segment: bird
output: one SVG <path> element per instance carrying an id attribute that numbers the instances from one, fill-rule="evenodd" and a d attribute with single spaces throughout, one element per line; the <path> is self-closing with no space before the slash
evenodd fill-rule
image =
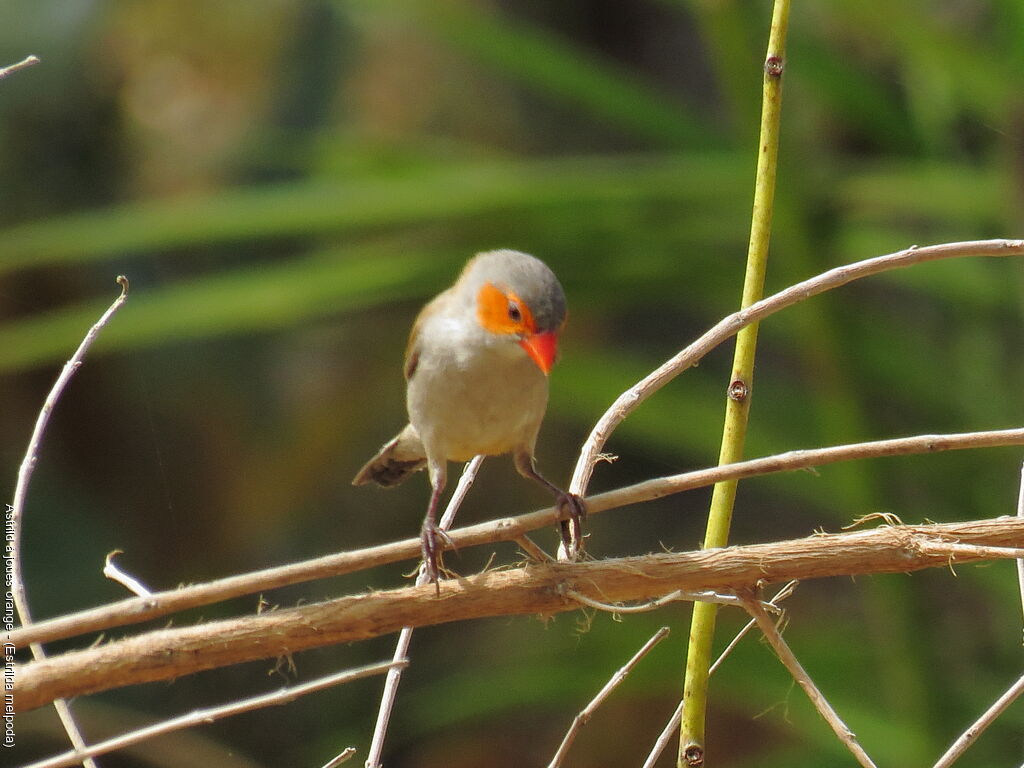
<path id="1" fill-rule="evenodd" d="M 413 324 L 405 353 L 406 404 L 410 422 L 363 466 L 352 481 L 354 486 L 375 483 L 384 487 L 395 486 L 425 467 L 432 489 L 421 531 L 422 558 L 427 576 L 438 591 L 438 554 L 450 540 L 436 525 L 437 508 L 446 485 L 448 461 L 466 462 L 476 456 L 511 454 L 517 471 L 552 494 L 560 514 L 563 548 L 574 557 L 582 540 L 580 533 L 586 505 L 579 496 L 565 492 L 542 476 L 535 467 L 535 447 L 548 400 L 548 376 L 557 360 L 559 335 L 568 315 L 564 290 L 553 272 L 542 260 L 521 251 L 502 249 L 479 253 L 469 260 L 453 285 L 425 305 Z"/>

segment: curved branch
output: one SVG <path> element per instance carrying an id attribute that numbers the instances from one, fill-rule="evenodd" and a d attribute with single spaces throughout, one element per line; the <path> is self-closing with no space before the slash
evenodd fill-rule
<path id="1" fill-rule="evenodd" d="M 129 284 L 126 276 L 120 275 L 115 279 L 122 292 L 88 331 L 71 358 L 66 362 L 46 398 L 36 420 L 23 461 L 20 466 L 13 498 L 8 512 L 9 526 L 6 561 L 8 565 L 7 580 L 9 594 L 23 626 L 29 626 L 32 622 L 21 562 L 21 540 L 25 504 L 32 476 L 38 461 L 38 453 L 51 415 L 70 380 L 82 365 L 86 354 L 99 334 L 127 299 Z M 53 702 L 59 718 L 75 750 L 85 750 L 86 744 L 68 703 L 58 699 Z M 29 642 L 31 654 L 37 660 L 45 659 L 46 655 L 41 642 Z M 1 78 L 15 69 L 38 62 L 37 57 L 32 56 L 0 73 Z M 96 768 L 95 761 L 86 757 L 81 763 L 86 768 Z"/>
<path id="2" fill-rule="evenodd" d="M 1024 240 L 993 239 L 989 240 L 948 243 L 923 247 L 914 246 L 901 251 L 838 267 L 796 284 L 724 318 L 707 332 L 618 397 L 597 423 L 582 447 L 569 488 L 572 493 L 584 496 L 600 454 L 614 429 L 641 403 L 682 372 L 695 365 L 709 352 L 745 327 L 781 310 L 821 293 L 871 275 L 924 262 L 957 257 L 999 257 L 1024 255 Z"/>
<path id="3" fill-rule="evenodd" d="M 485 617 L 567 612 L 581 607 L 567 595 L 569 589 L 602 602 L 647 600 L 678 590 L 750 588 L 763 583 L 873 573 L 898 573 L 987 559 L 992 556 L 1019 557 L 1024 552 L 1013 548 L 1024 542 L 1024 520 L 1006 516 L 1000 519 L 962 523 L 888 527 L 850 533 L 821 535 L 775 543 L 577 563 L 548 563 L 442 581 L 437 598 L 431 585 L 414 586 L 344 597 L 320 603 L 194 626 L 161 630 L 18 666 L 15 675 L 14 701 L 17 712 L 33 709 L 59 697 L 70 697 L 133 684 L 167 679 L 241 662 L 271 658 L 315 647 L 363 640 L 393 633 L 407 626 L 418 627 Z M 964 544 L 981 545 L 976 553 L 959 548 Z"/>
<path id="4" fill-rule="evenodd" d="M 420 556 L 420 539 L 410 539 L 322 557 L 141 597 L 135 597 L 16 629 L 7 636 L 9 641 L 19 646 L 32 642 L 48 642 L 139 622 L 196 607 L 293 584 L 345 574 Z M 843 461 L 954 450 L 1024 445 L 1024 428 L 999 431 L 920 436 L 788 452 L 782 454 L 650 480 L 587 498 L 589 515 L 706 486 L 721 481 L 810 468 Z M 457 549 L 517 539 L 534 530 L 555 524 L 559 513 L 552 507 L 515 517 L 499 519 L 450 531 L 449 537 Z"/>

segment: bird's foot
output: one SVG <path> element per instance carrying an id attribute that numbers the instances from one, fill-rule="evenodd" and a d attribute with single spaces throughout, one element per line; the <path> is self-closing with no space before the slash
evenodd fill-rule
<path id="1" fill-rule="evenodd" d="M 426 521 L 422 527 L 421 538 L 421 546 L 423 563 L 428 582 L 433 583 L 439 595 L 439 584 L 440 560 L 441 552 L 446 548 L 454 548 L 454 543 L 445 531 L 432 522 Z"/>
<path id="2" fill-rule="evenodd" d="M 583 537 L 582 524 L 586 517 L 586 506 L 584 500 L 578 495 L 562 491 L 556 498 L 556 507 L 561 515 L 560 526 L 560 533 L 562 540 L 560 555 L 564 554 L 564 558 L 574 562 L 582 550 L 583 544 Z"/>

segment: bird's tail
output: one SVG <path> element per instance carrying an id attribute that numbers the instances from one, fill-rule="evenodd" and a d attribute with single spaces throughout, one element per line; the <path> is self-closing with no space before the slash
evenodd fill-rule
<path id="1" fill-rule="evenodd" d="M 354 485 L 362 485 L 372 482 L 384 487 L 390 487 L 401 483 L 414 473 L 426 466 L 425 450 L 418 434 L 410 423 L 396 436 L 385 444 L 377 454 L 365 464 L 352 481 Z"/>

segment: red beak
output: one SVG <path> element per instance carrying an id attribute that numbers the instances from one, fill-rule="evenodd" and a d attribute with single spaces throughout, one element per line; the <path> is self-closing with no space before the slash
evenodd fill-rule
<path id="1" fill-rule="evenodd" d="M 531 335 L 518 341 L 520 345 L 545 375 L 548 375 L 554 364 L 557 353 L 557 333 L 553 331 L 547 331 Z"/>

